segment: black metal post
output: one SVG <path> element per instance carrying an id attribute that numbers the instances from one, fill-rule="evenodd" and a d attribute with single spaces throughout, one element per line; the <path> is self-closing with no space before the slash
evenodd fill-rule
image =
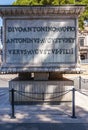
<path id="1" fill-rule="evenodd" d="M 76 118 L 75 113 L 75 88 L 73 88 L 72 91 L 72 118 Z"/>
<path id="2" fill-rule="evenodd" d="M 42 92 L 42 99 L 44 103 L 44 92 Z"/>
<path id="3" fill-rule="evenodd" d="M 79 89 L 81 89 L 81 76 L 79 76 Z"/>
<path id="4" fill-rule="evenodd" d="M 11 100 L 12 109 L 12 113 L 11 117 L 12 119 L 16 118 L 14 114 L 14 89 L 12 88 L 11 92 L 12 102 Z"/>

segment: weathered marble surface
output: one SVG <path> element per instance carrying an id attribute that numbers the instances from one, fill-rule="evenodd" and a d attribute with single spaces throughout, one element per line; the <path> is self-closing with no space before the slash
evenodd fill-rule
<path id="1" fill-rule="evenodd" d="M 13 88 L 19 92 L 16 92 L 15 93 L 15 102 L 31 102 L 36 101 L 36 102 L 40 101 L 44 101 L 42 100 L 52 102 L 52 101 L 56 102 L 54 101 L 71 101 L 72 99 L 72 91 L 71 91 L 67 94 L 65 95 L 63 95 L 64 93 L 66 90 L 71 90 L 73 86 L 74 85 L 73 81 L 69 80 L 51 81 L 21 81 L 17 80 L 19 81 L 13 80 L 15 81 L 10 81 L 9 84 L 9 89 L 12 89 Z M 44 98 L 42 94 L 42 93 L 44 93 Z M 59 97 L 59 96 L 60 95 L 62 95 L 64 96 Z M 20 90 L 20 94 L 17 93 L 19 93 Z M 36 94 L 31 94 L 34 93 Z M 11 96 L 10 99 L 11 101 Z M 58 98 L 53 98 L 56 97 Z M 60 92 L 62 93 L 59 93 Z M 49 93 L 51 94 L 48 94 Z M 38 99 L 40 100 L 37 100 Z"/>
<path id="2" fill-rule="evenodd" d="M 37 71 L 46 72 L 58 71 L 61 72 L 70 72 L 75 71 L 79 69 L 79 64 L 78 43 L 77 33 L 78 27 L 78 17 L 84 10 L 84 6 L 47 6 L 43 7 L 39 6 L 34 7 L 24 6 L 1 6 L 0 9 L 0 16 L 3 17 L 3 62 L 0 71 L 11 72 L 33 72 Z M 56 31 L 35 31 L 35 30 L 27 32 L 23 31 L 17 31 L 16 27 L 17 28 L 20 28 L 19 27 L 23 28 L 34 27 L 50 27 L 61 28 L 65 28 L 68 30 Z M 35 40 L 31 42 L 30 41 L 26 41 L 26 44 L 24 41 L 16 40 L 19 39 L 25 38 L 32 39 L 36 38 L 41 39 L 36 42 L 35 41 Z M 13 31 L 9 30 L 12 28 L 16 29 Z M 66 28 L 73 28 L 73 30 L 70 30 Z M 41 42 L 42 38 L 45 41 Z M 59 39 L 56 41 L 54 40 Z"/>

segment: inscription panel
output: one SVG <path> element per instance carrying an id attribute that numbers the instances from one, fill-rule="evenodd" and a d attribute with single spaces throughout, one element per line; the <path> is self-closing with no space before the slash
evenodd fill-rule
<path id="1" fill-rule="evenodd" d="M 58 66 L 64 64 L 76 64 L 77 60 L 76 51 L 76 23 L 75 19 L 32 19 L 10 19 L 10 18 L 5 20 L 5 61 L 7 64 L 18 65 L 22 65 L 26 64 L 29 66 L 41 66 L 39 67 L 46 66 Z"/>

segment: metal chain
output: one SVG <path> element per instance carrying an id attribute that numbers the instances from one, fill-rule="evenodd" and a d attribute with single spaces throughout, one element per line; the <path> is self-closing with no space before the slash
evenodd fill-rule
<path id="1" fill-rule="evenodd" d="M 20 93 L 24 93 L 33 94 L 40 94 L 40 95 L 45 92 L 38 93 L 34 92 L 26 92 L 15 90 L 13 90 Z M 58 92 L 48 93 L 44 93 L 47 94 L 55 94 L 67 92 L 73 90 L 71 89 L 69 90 L 67 90 Z M 11 90 L 10 89 L 10 91 L 11 91 Z"/>
<path id="2" fill-rule="evenodd" d="M 0 96 L 3 96 L 7 94 L 8 90 L 4 91 L 6 90 L 2 90 L 1 92 L 0 90 Z"/>
<path id="3" fill-rule="evenodd" d="M 88 96 L 88 94 L 84 93 L 80 90 L 78 90 L 78 92 L 86 96 Z"/>
<path id="4" fill-rule="evenodd" d="M 25 95 L 18 91 L 16 91 L 17 93 L 25 97 L 37 100 L 42 100 L 40 98 L 36 98 Z M 68 91 L 62 94 L 51 98 L 47 98 L 46 100 L 53 99 L 60 97 L 70 92 L 71 90 Z M 37 94 L 37 93 L 36 92 L 36 94 Z M 42 93 L 41 92 L 41 94 L 42 94 Z"/>

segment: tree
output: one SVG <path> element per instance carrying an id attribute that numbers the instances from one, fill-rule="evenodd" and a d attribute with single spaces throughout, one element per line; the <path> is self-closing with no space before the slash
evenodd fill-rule
<path id="1" fill-rule="evenodd" d="M 82 13 L 79 19 L 79 26 L 81 30 L 84 29 L 84 21 L 87 20 L 88 20 L 88 0 L 17 0 L 12 4 L 15 5 L 60 5 L 73 4 L 82 5 L 86 5 L 86 8 L 83 14 Z"/>
<path id="2" fill-rule="evenodd" d="M 74 0 L 17 0 L 12 4 L 15 5 L 58 5 L 69 4 L 73 4 L 74 2 Z"/>
<path id="3" fill-rule="evenodd" d="M 82 31 L 84 28 L 84 21 L 87 20 L 88 20 L 88 0 L 76 0 L 76 4 L 85 5 L 85 10 L 81 15 L 79 18 L 79 26 Z"/>
<path id="4" fill-rule="evenodd" d="M 15 5 L 39 5 L 38 2 L 39 4 L 39 0 L 17 0 L 12 4 Z"/>

